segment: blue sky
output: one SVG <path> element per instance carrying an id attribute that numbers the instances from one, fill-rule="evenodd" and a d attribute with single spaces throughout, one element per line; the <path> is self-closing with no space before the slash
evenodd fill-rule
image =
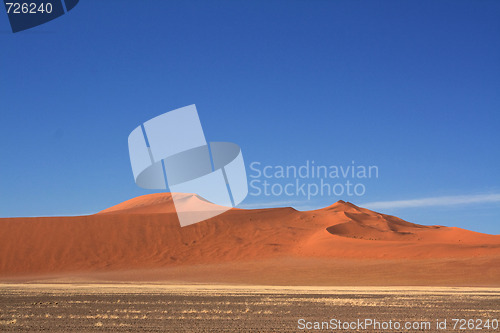
<path id="1" fill-rule="evenodd" d="M 457 226 L 477 231 L 500 234 L 500 158 L 498 147 L 500 143 L 500 1 L 233 1 L 151 1 L 82 0 L 71 12 L 49 23 L 12 35 L 5 12 L 0 14 L 0 38 L 3 44 L 0 65 L 0 103 L 3 127 L 0 133 L 0 148 L 3 157 L 0 166 L 0 217 L 89 214 L 133 197 L 151 192 L 135 186 L 128 157 L 127 136 L 138 124 L 170 110 L 195 103 L 208 141 L 228 141 L 240 144 L 247 167 L 256 160 L 263 165 L 303 165 L 307 160 L 326 166 L 377 165 L 380 177 L 363 181 L 367 192 L 362 196 L 317 196 L 313 198 L 248 196 L 244 203 L 248 207 L 292 205 L 300 209 L 320 208 L 341 199 L 393 214 L 415 223 Z M 439 205 L 430 205 L 428 200 L 404 204 L 394 202 L 438 197 Z"/>

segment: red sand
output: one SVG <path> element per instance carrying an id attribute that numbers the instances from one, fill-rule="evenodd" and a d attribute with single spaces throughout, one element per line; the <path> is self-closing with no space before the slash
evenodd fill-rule
<path id="1" fill-rule="evenodd" d="M 351 285 L 433 285 L 500 286 L 500 235 L 488 235 L 457 228 L 418 225 L 404 221 L 396 217 L 378 213 L 341 201 L 320 210 L 301 212 L 288 208 L 249 210 L 233 209 L 212 219 L 181 228 L 177 219 L 169 192 L 135 198 L 91 216 L 70 217 L 0 218 L 0 280 L 84 277 L 90 279 L 125 280 L 156 280 L 260 284 Z M 195 196 L 187 195 L 186 201 L 200 200 Z"/>

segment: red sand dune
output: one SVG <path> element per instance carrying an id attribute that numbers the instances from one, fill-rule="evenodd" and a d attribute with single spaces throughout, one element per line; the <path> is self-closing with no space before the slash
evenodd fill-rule
<path id="1" fill-rule="evenodd" d="M 447 285 L 500 286 L 500 235 L 489 235 L 451 227 L 417 225 L 392 216 L 378 213 L 341 201 L 323 209 L 302 212 L 289 208 L 280 208 L 249 210 L 233 209 L 213 218 L 184 228 L 180 228 L 169 192 L 135 198 L 90 216 L 68 217 L 0 218 L 0 280 L 55 278 L 75 278 L 101 280 L 157 280 L 230 283 L 330 285 Z M 186 205 L 199 205 L 200 198 L 195 195 L 185 194 Z"/>

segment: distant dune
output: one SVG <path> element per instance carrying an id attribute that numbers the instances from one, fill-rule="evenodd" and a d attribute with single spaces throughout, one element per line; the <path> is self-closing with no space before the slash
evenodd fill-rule
<path id="1" fill-rule="evenodd" d="M 0 219 L 0 280 L 68 279 L 128 281 L 168 281 L 295 285 L 411 285 L 500 286 L 500 235 L 489 235 L 452 227 L 416 225 L 392 216 L 378 213 L 341 201 L 323 209 L 302 212 L 289 208 L 258 209 L 254 210 L 233 209 L 213 218 L 181 229 L 169 192 L 138 197 L 107 209 L 95 215 L 74 217 L 6 218 Z M 186 194 L 181 198 L 187 207 L 212 205 L 196 195 Z"/>

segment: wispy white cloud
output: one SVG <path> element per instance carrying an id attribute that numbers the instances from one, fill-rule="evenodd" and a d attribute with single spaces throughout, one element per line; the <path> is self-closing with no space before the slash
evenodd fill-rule
<path id="1" fill-rule="evenodd" d="M 371 209 L 403 208 L 435 206 L 444 206 L 464 204 L 485 203 L 500 202 L 500 194 L 483 194 L 481 195 L 472 195 L 452 196 L 432 197 L 408 200 L 388 201 L 368 202 L 359 206 Z"/>
<path id="2" fill-rule="evenodd" d="M 258 208 L 262 208 L 283 207 L 290 207 L 303 205 L 310 204 L 310 201 L 290 200 L 285 200 L 283 201 L 272 201 L 268 202 L 256 203 L 241 204 L 236 207 L 241 208 L 245 208 L 249 209 Z"/>

